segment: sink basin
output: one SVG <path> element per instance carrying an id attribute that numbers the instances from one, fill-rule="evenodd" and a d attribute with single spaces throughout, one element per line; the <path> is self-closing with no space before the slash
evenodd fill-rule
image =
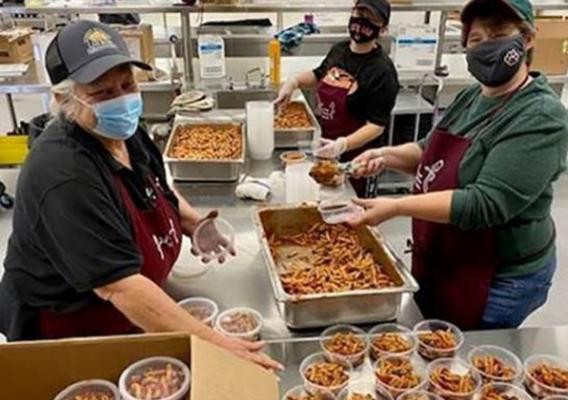
<path id="1" fill-rule="evenodd" d="M 272 101 L 277 98 L 277 93 L 271 89 L 247 89 L 243 90 L 236 90 L 220 91 L 216 93 L 216 101 L 218 109 L 246 109 L 246 103 L 250 101 Z"/>

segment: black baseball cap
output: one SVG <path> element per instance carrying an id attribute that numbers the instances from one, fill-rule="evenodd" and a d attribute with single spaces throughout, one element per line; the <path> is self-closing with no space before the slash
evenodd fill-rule
<path id="1" fill-rule="evenodd" d="M 66 79 L 71 79 L 82 84 L 89 84 L 113 68 L 125 64 L 131 64 L 145 70 L 151 70 L 152 66 L 131 57 L 124 39 L 116 30 L 105 24 L 94 21 L 81 20 L 64 27 L 56 36 L 48 47 L 45 59 L 46 68 L 52 84 L 57 84 Z"/>
<path id="2" fill-rule="evenodd" d="M 358 8 L 363 8 L 367 9 L 375 15 L 380 18 L 384 21 L 385 25 L 388 25 L 390 19 L 391 9 L 390 3 L 386 0 L 357 0 L 355 7 Z"/>

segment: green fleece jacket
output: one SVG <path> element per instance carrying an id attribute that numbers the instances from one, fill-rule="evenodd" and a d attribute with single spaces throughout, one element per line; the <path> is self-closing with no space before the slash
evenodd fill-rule
<path id="1" fill-rule="evenodd" d="M 555 251 L 554 234 L 554 224 L 551 215 L 553 192 L 552 184 L 565 168 L 568 143 L 568 113 L 542 74 L 533 74 L 534 80 L 514 96 L 500 114 L 491 118 L 491 122 L 486 131 L 473 137 L 473 142 L 462 160 L 459 173 L 459 186 L 453 195 L 450 221 L 465 231 L 492 227 L 497 231 L 498 263 L 497 277 L 513 277 L 532 273 L 543 267 Z M 448 109 L 440 124 L 445 125 L 454 120 L 449 127 L 450 132 L 466 137 L 502 99 L 482 96 L 480 85 L 474 85 L 462 91 Z M 423 148 L 428 145 L 429 137 L 419 143 Z"/>

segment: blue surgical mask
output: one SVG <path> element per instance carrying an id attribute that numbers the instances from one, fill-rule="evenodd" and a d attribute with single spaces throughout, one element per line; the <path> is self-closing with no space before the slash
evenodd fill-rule
<path id="1" fill-rule="evenodd" d="M 138 92 L 121 96 L 113 99 L 100 102 L 90 105 L 86 104 L 82 99 L 77 99 L 82 103 L 90 107 L 93 111 L 97 120 L 97 124 L 94 129 L 94 132 L 108 139 L 121 140 L 126 140 L 133 136 L 137 129 L 143 106 L 141 94 Z"/>

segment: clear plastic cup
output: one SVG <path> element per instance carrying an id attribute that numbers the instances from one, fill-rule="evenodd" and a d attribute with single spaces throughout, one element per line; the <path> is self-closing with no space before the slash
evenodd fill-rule
<path id="1" fill-rule="evenodd" d="M 104 380 L 85 380 L 73 384 L 64 389 L 56 396 L 54 400 L 74 400 L 80 396 L 85 396 L 91 393 L 99 393 L 102 395 L 107 395 L 110 400 L 121 400 L 118 389 L 114 383 Z"/>
<path id="2" fill-rule="evenodd" d="M 316 393 L 311 393 L 307 391 L 303 385 L 300 385 L 293 388 L 286 392 L 286 393 L 282 398 L 282 400 L 306 400 L 315 394 L 318 394 L 322 400 L 336 400 L 334 394 L 327 390 L 323 389 Z"/>
<path id="3" fill-rule="evenodd" d="M 441 397 L 436 394 L 429 392 L 425 390 L 413 390 L 415 391 L 410 391 L 403 394 L 397 399 L 400 400 L 443 400 L 442 397 Z"/>
<path id="4" fill-rule="evenodd" d="M 233 226 L 227 221 L 221 218 L 206 218 L 196 228 L 192 236 L 192 240 L 193 248 L 199 257 L 207 261 L 206 262 L 226 259 L 229 254 L 229 250 L 235 246 L 235 231 Z M 220 240 L 224 242 L 224 245 L 211 246 L 211 236 L 216 234 L 220 235 Z"/>
<path id="5" fill-rule="evenodd" d="M 411 330 L 401 325 L 392 323 L 387 324 L 381 324 L 376 326 L 369 331 L 370 345 L 369 354 L 372 361 L 375 361 L 381 357 L 392 355 L 410 355 L 414 353 L 419 343 Z M 387 350 L 383 347 L 386 345 L 377 346 L 377 341 L 389 337 L 393 340 L 399 340 L 392 345 L 392 350 Z M 409 348 L 404 350 L 406 344 L 408 344 Z"/>
<path id="6" fill-rule="evenodd" d="M 440 396 L 446 400 L 469 400 L 473 398 L 481 386 L 481 377 L 469 364 L 457 358 L 442 358 L 431 362 L 427 368 L 428 390 Z M 465 392 L 461 392 L 453 391 L 440 385 L 439 381 L 435 379 L 434 375 L 441 369 L 447 369 L 450 373 L 464 377 L 468 375 L 472 378 L 472 390 Z"/>
<path id="7" fill-rule="evenodd" d="M 424 363 L 420 358 L 413 356 L 390 355 L 380 358 L 374 365 L 375 380 L 377 392 L 382 394 L 387 393 L 395 400 L 405 393 L 422 389 L 425 385 L 427 380 L 426 377 L 426 367 Z M 415 386 L 403 388 L 393 386 L 379 377 L 379 370 L 383 363 L 410 363 L 412 369 L 412 373 L 416 375 L 419 379 L 419 381 Z"/>
<path id="8" fill-rule="evenodd" d="M 481 376 L 483 383 L 497 382 L 510 383 L 516 383 L 521 378 L 523 371 L 523 366 L 519 358 L 511 352 L 501 347 L 489 345 L 481 345 L 473 348 L 468 354 L 468 361 Z M 481 357 L 490 357 L 500 361 L 504 366 L 506 368 L 510 368 L 514 371 L 511 371 L 510 376 L 503 376 L 503 373 L 494 373 L 492 374 L 481 369 L 476 366 L 475 361 Z"/>
<path id="9" fill-rule="evenodd" d="M 263 324 L 263 320 L 261 314 L 254 309 L 243 307 L 239 307 L 226 310 L 218 316 L 215 324 L 216 330 L 228 336 L 250 341 L 255 341 L 260 338 L 260 334 Z"/>
<path id="10" fill-rule="evenodd" d="M 369 346 L 366 334 L 363 330 L 355 326 L 342 324 L 340 325 L 333 326 L 323 331 L 320 340 L 320 346 L 330 361 L 341 360 L 347 360 L 355 368 L 359 367 L 364 363 L 366 354 L 367 354 Z M 360 340 L 363 347 L 359 352 L 352 354 L 343 354 L 330 350 L 327 346 L 330 340 L 337 334 L 351 334 L 356 335 L 356 340 Z"/>
<path id="11" fill-rule="evenodd" d="M 219 313 L 219 308 L 217 304 L 212 300 L 207 298 L 201 297 L 192 297 L 180 301 L 178 304 L 185 310 L 195 318 L 199 320 L 208 326 L 213 327 L 215 319 Z"/>
<path id="12" fill-rule="evenodd" d="M 373 382 L 365 381 L 357 381 L 359 382 L 350 383 L 346 388 L 341 391 L 337 397 L 337 400 L 352 400 L 361 398 L 356 395 L 362 396 L 369 397 L 373 400 L 393 400 L 389 393 L 378 393 Z"/>
<path id="13" fill-rule="evenodd" d="M 524 367 L 524 374 L 525 376 L 524 385 L 528 392 L 535 398 L 540 399 L 551 396 L 568 396 L 568 388 L 564 389 L 563 388 L 555 387 L 540 381 L 534 375 L 534 369 L 541 365 L 546 365 L 562 369 L 563 370 L 568 371 L 568 363 L 566 360 L 550 355 L 534 355 L 525 360 Z"/>
<path id="14" fill-rule="evenodd" d="M 327 387 L 310 381 L 307 376 L 307 369 L 314 365 L 325 363 L 325 364 L 330 363 L 325 353 L 321 352 L 310 355 L 303 360 L 300 366 L 300 371 L 306 390 L 310 392 L 321 390 L 328 390 L 335 395 L 339 394 L 343 389 L 347 387 L 353 374 L 353 366 L 346 360 L 337 360 L 333 361 L 334 364 L 338 364 L 343 367 L 348 379 L 341 383 L 336 385 L 328 386 Z"/>
<path id="15" fill-rule="evenodd" d="M 363 213 L 363 209 L 350 202 L 334 203 L 336 202 L 321 202 L 318 206 L 318 210 L 324 222 L 328 224 L 339 224 L 347 222 L 350 219 L 362 213 Z"/>
<path id="16" fill-rule="evenodd" d="M 464 343 L 464 337 L 462 331 L 455 325 L 445 321 L 437 320 L 425 320 L 415 325 L 413 331 L 418 341 L 418 353 L 425 359 L 430 361 L 440 358 L 454 357 Z M 421 336 L 421 335 L 433 332 L 438 330 L 449 331 L 452 333 L 455 340 L 455 346 L 444 348 L 439 348 L 429 345 Z"/>
<path id="17" fill-rule="evenodd" d="M 119 381 L 119 390 L 123 400 L 138 400 L 146 398 L 145 396 L 137 397 L 130 387 L 134 380 L 143 379 L 145 373 L 162 369 L 172 368 L 177 373 L 178 377 L 177 381 L 172 381 L 172 385 L 171 390 L 162 397 L 159 397 L 159 400 L 180 400 L 186 396 L 189 390 L 191 377 L 189 369 L 186 364 L 174 358 L 168 357 L 152 357 L 138 361 L 127 368 L 121 375 Z M 156 381 L 153 377 L 152 381 Z M 144 386 L 142 381 L 142 388 Z"/>
<path id="18" fill-rule="evenodd" d="M 521 388 L 517 386 L 508 383 L 498 382 L 493 382 L 485 385 L 480 388 L 475 396 L 475 400 L 493 400 L 496 393 L 499 396 L 504 399 L 511 400 L 532 400 L 531 396 L 527 392 Z"/>

